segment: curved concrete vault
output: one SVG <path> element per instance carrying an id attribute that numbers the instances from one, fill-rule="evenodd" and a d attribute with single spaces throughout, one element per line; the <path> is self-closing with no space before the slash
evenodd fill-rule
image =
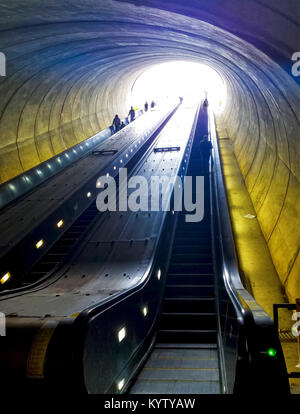
<path id="1" fill-rule="evenodd" d="M 151 65 L 170 60 L 192 60 L 209 65 L 219 72 L 228 85 L 228 102 L 224 116 L 229 134 L 234 143 L 234 150 L 280 279 L 290 300 L 300 295 L 300 230 L 300 201 L 299 87 L 287 70 L 291 53 L 296 50 L 299 33 L 297 1 L 272 1 L 272 7 L 264 0 L 188 1 L 157 1 L 70 0 L 49 2 L 2 0 L 0 7 L 0 51 L 5 53 L 7 60 L 7 77 L 0 79 L 0 180 L 4 182 L 44 161 L 110 125 L 113 114 L 127 115 L 130 99 L 130 90 L 136 78 Z"/>

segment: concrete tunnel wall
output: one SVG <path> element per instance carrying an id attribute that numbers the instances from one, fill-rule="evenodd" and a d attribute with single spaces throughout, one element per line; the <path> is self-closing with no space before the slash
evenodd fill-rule
<path id="1" fill-rule="evenodd" d="M 296 38 L 300 28 L 294 29 L 295 1 L 290 2 L 291 7 L 274 1 L 273 9 L 266 7 L 267 2 L 250 0 L 229 3 L 235 7 L 226 10 L 217 2 L 187 1 L 181 11 L 178 2 L 139 1 L 134 4 L 109 0 L 98 2 L 93 0 L 77 2 L 73 0 L 41 4 L 37 0 L 19 1 L 3 0 L 0 6 L 0 51 L 7 55 L 7 77 L 0 79 L 0 181 L 4 182 L 59 153 L 111 124 L 114 114 L 127 115 L 130 104 L 130 91 L 134 81 L 141 72 L 155 63 L 177 59 L 192 60 L 207 64 L 214 68 L 223 76 L 228 88 L 228 102 L 225 113 L 227 129 L 234 142 L 235 153 L 280 279 L 291 302 L 300 294 L 300 194 L 299 87 L 293 78 L 283 69 L 290 52 L 297 49 Z M 257 20 L 257 16 L 264 14 L 273 25 L 264 28 L 264 19 Z M 249 13 L 254 13 L 256 20 L 249 19 Z M 278 40 L 278 30 L 284 34 Z M 143 6 L 152 5 L 159 8 L 148 8 Z"/>

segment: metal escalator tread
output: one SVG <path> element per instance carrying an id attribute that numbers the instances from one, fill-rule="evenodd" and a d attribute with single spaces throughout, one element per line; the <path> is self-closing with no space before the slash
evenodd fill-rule
<path id="1" fill-rule="evenodd" d="M 216 315 L 216 313 L 212 312 L 211 313 L 197 312 L 185 312 L 187 313 L 181 312 L 162 312 L 161 316 L 171 315 L 182 316 L 182 315 L 187 316 L 193 316 L 210 315 Z"/>
<path id="2" fill-rule="evenodd" d="M 174 349 L 178 350 L 183 349 L 213 349 L 217 350 L 217 344 L 215 343 L 198 344 L 192 343 L 163 343 L 157 342 L 155 345 L 155 349 Z"/>
<path id="3" fill-rule="evenodd" d="M 212 287 L 215 285 L 210 285 L 204 284 L 206 285 L 194 284 L 168 284 L 167 283 L 166 288 L 170 287 L 175 288 L 192 288 L 190 289 L 197 288 L 203 288 Z"/>
<path id="4" fill-rule="evenodd" d="M 202 394 L 210 393 L 212 394 L 220 392 L 218 368 L 218 359 L 216 349 L 210 348 L 159 348 L 156 347 L 130 391 L 133 394 L 139 393 L 146 394 L 155 393 L 172 394 Z"/>
<path id="5" fill-rule="evenodd" d="M 164 298 L 164 301 L 170 301 L 170 300 L 174 301 L 187 300 L 191 301 L 195 301 L 212 300 L 210 301 L 214 302 L 214 298 L 200 297 L 189 297 L 182 296 L 178 297 L 168 297 Z"/>

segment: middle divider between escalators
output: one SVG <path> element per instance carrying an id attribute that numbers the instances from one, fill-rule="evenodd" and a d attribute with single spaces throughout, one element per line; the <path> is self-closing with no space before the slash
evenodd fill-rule
<path id="1" fill-rule="evenodd" d="M 145 360 L 142 356 L 150 353 L 154 343 L 154 338 L 161 308 L 168 265 L 170 260 L 171 248 L 175 234 L 178 212 L 170 212 L 166 213 L 160 231 L 161 236 L 158 239 L 154 257 L 144 278 L 140 281 L 138 285 L 123 292 L 115 294 L 105 300 L 99 305 L 94 306 L 84 311 L 76 318 L 73 328 L 73 335 L 76 346 L 74 353 L 76 360 L 77 374 L 81 379 L 82 388 L 85 389 L 85 378 L 87 374 L 84 370 L 84 354 L 85 340 L 89 324 L 98 317 L 107 311 L 117 307 L 122 308 L 122 304 L 131 300 L 138 302 L 137 297 L 143 295 L 145 288 L 150 280 L 156 282 L 158 279 L 158 273 L 162 283 L 158 284 L 159 292 L 159 296 L 158 305 L 152 321 L 148 326 L 147 331 L 142 341 L 132 351 L 131 356 L 124 365 L 124 369 L 120 372 L 116 373 L 112 382 L 101 390 L 103 392 L 116 393 L 123 392 L 129 387 L 131 380 L 136 374 Z M 192 143 L 194 139 L 195 129 L 199 114 L 200 106 L 197 109 L 196 114 L 188 143 L 190 143 L 190 148 L 188 156 L 188 162 L 190 158 Z M 182 161 L 179 170 L 182 177 L 186 174 L 186 169 L 182 169 L 188 165 Z M 121 390 L 116 385 L 122 383 L 123 379 L 126 370 L 126 380 Z M 143 156 L 138 164 L 141 164 L 144 158 Z M 154 291 L 157 291 L 157 286 Z"/>

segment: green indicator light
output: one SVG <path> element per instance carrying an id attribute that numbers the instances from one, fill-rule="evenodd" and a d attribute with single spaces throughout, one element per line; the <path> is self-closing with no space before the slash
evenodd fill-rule
<path id="1" fill-rule="evenodd" d="M 274 348 L 269 348 L 267 352 L 270 357 L 275 357 L 277 352 L 276 351 Z"/>

